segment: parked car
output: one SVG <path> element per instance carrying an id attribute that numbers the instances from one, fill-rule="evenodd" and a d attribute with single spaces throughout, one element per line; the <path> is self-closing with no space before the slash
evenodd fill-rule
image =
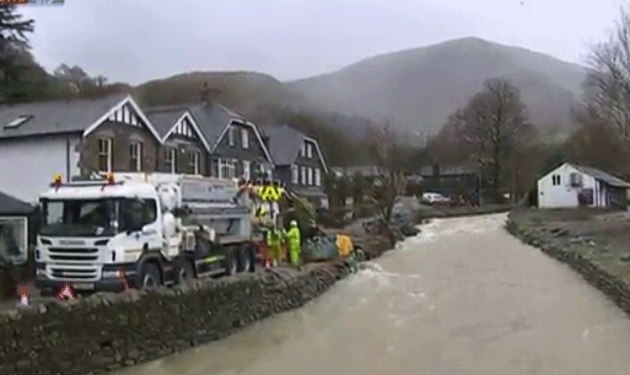
<path id="1" fill-rule="evenodd" d="M 431 192 L 427 192 L 422 194 L 422 202 L 426 204 L 432 205 L 433 204 L 441 204 L 450 203 L 451 200 L 447 197 L 439 193 Z"/>

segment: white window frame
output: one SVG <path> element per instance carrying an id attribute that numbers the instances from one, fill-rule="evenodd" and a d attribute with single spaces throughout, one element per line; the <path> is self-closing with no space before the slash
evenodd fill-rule
<path id="1" fill-rule="evenodd" d="M 231 179 L 235 178 L 235 164 L 236 160 L 234 159 L 228 159 L 220 158 L 219 161 L 219 178 L 226 179 Z M 225 173 L 223 173 L 225 168 Z"/>
<path id="2" fill-rule="evenodd" d="M 196 150 L 192 150 L 188 152 L 190 155 L 189 166 L 191 166 L 193 170 L 192 174 L 193 173 L 195 175 L 199 175 L 200 173 L 200 152 Z"/>
<path id="3" fill-rule="evenodd" d="M 308 169 L 308 185 L 311 186 L 313 185 L 313 170 L 310 166 Z"/>
<path id="4" fill-rule="evenodd" d="M 311 143 L 307 143 L 306 147 L 307 153 L 307 158 L 311 159 L 313 157 L 312 150 L 312 145 Z"/>
<path id="5" fill-rule="evenodd" d="M 315 185 L 319 187 L 320 185 L 321 187 L 321 172 L 320 168 L 316 168 L 315 171 Z"/>
<path id="6" fill-rule="evenodd" d="M 249 160 L 244 160 L 242 161 L 243 167 L 243 178 L 247 180 L 250 180 L 251 178 L 251 164 Z"/>
<path id="7" fill-rule="evenodd" d="M 132 171 L 142 171 L 142 161 L 143 147 L 142 142 L 136 142 L 138 141 L 130 143 L 130 157 L 132 161 L 135 157 L 136 161 L 134 168 L 136 168 Z"/>
<path id="8" fill-rule="evenodd" d="M 291 164 L 291 180 L 293 184 L 299 184 L 299 169 L 297 165 L 293 164 L 292 166 Z"/>
<path id="9" fill-rule="evenodd" d="M 230 147 L 234 147 L 236 142 L 235 141 L 235 136 L 234 131 L 235 133 L 235 127 L 231 125 L 230 126 L 228 130 L 228 139 L 229 145 Z"/>
<path id="10" fill-rule="evenodd" d="M 112 170 L 112 145 L 113 141 L 112 138 L 107 137 L 103 137 L 98 139 L 98 166 L 99 172 L 103 172 L 110 173 Z M 107 159 L 107 170 L 101 170 L 101 159 L 104 155 Z M 106 146 L 105 145 L 106 150 L 102 152 L 102 142 L 105 142 Z"/>
<path id="11" fill-rule="evenodd" d="M 174 147 L 168 147 L 166 151 L 165 163 L 169 168 L 169 172 L 174 174 L 175 172 L 176 174 L 176 167 L 177 149 Z"/>
<path id="12" fill-rule="evenodd" d="M 248 149 L 249 147 L 249 136 L 248 129 L 246 128 L 241 128 L 241 138 L 242 146 L 244 149 Z"/>
<path id="13" fill-rule="evenodd" d="M 12 231 L 16 231 L 15 227 L 17 227 L 18 231 L 19 238 L 14 238 L 18 244 L 20 255 L 1 254 L 8 258 L 10 258 L 14 264 L 21 265 L 27 262 L 28 258 L 28 223 L 27 218 L 23 217 L 15 216 L 5 216 L 0 218 L 0 225 L 5 225 L 13 227 Z M 34 259 L 37 261 L 41 261 L 41 259 Z M 2 239 L 0 236 L 0 242 Z"/>
<path id="14" fill-rule="evenodd" d="M 303 185 L 305 186 L 307 181 L 306 168 L 307 167 L 302 166 L 301 169 L 301 185 Z"/>
<path id="15" fill-rule="evenodd" d="M 302 144 L 300 151 L 300 155 L 303 157 L 307 156 L 306 155 L 306 141 L 303 141 Z"/>
<path id="16" fill-rule="evenodd" d="M 552 186 L 560 186 L 561 184 L 561 179 L 559 174 L 555 174 L 553 175 L 552 176 Z"/>

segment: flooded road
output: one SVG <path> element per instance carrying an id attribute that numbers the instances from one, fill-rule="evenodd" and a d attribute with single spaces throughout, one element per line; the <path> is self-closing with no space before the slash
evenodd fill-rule
<path id="1" fill-rule="evenodd" d="M 367 265 L 367 269 L 340 282 L 328 292 L 302 309 L 275 316 L 224 340 L 158 361 L 119 372 L 118 375 L 203 375 L 226 374 L 288 375 L 421 374 L 437 375 L 574 374 L 630 374 L 630 320 L 611 302 L 567 267 L 514 239 L 502 229 L 506 214 L 438 220 L 422 227 L 423 233 L 400 244 L 396 250 Z"/>

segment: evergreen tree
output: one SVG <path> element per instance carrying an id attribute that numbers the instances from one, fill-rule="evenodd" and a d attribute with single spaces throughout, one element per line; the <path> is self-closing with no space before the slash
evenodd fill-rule
<path id="1" fill-rule="evenodd" d="M 23 20 L 21 15 L 15 13 L 15 6 L 7 5 L 0 5 L 0 100 L 5 101 L 17 99 L 25 95 L 24 90 L 21 89 L 21 84 L 29 79 L 29 75 L 33 73 L 34 63 L 32 57 L 29 52 L 30 47 L 26 33 L 32 33 L 34 30 L 34 20 Z"/>

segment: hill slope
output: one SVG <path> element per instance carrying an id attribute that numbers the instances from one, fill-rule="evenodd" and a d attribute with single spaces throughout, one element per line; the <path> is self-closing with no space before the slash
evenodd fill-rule
<path id="1" fill-rule="evenodd" d="M 464 38 L 435 45 L 378 56 L 361 61 L 336 72 L 286 83 L 288 87 L 335 111 L 351 112 L 376 118 L 386 117 L 400 123 L 401 130 L 435 133 L 441 128 L 449 114 L 462 105 L 476 92 L 481 89 L 484 80 L 493 77 L 504 77 L 510 79 L 521 88 L 523 97 L 530 110 L 530 118 L 534 123 L 545 126 L 556 124 L 568 127 L 570 109 L 574 99 L 580 95 L 580 85 L 585 77 L 585 70 L 579 66 L 563 62 L 549 56 L 519 48 L 500 45 L 475 38 Z"/>

